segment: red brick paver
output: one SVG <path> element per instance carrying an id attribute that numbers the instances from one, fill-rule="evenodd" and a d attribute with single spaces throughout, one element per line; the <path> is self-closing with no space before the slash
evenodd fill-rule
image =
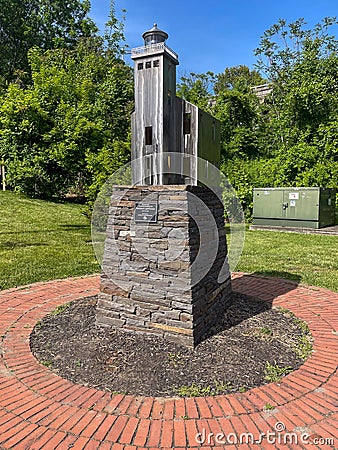
<path id="1" fill-rule="evenodd" d="M 296 371 L 283 378 L 281 382 L 258 387 L 243 393 L 195 399 L 152 398 L 108 393 L 74 384 L 59 377 L 37 362 L 30 351 L 29 336 L 37 321 L 61 304 L 97 294 L 99 285 L 99 277 L 92 277 L 53 281 L 0 292 L 0 322 L 1 348 L 0 371 L 0 448 L 24 450 L 39 449 L 118 449 L 122 450 L 203 448 L 208 449 L 279 449 L 338 448 L 338 380 L 337 365 L 338 343 L 338 294 L 324 289 L 299 285 L 287 280 L 237 273 L 233 275 L 234 290 L 291 310 L 300 318 L 307 322 L 314 338 L 314 351 L 311 357 Z M 275 409 L 265 409 L 269 402 Z"/>

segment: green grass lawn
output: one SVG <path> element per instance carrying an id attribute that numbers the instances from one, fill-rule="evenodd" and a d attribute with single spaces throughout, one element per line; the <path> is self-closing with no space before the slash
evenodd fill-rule
<path id="1" fill-rule="evenodd" d="M 0 192 L 0 283 L 1 289 L 27 284 L 33 282 L 97 273 L 100 269 L 95 257 L 91 243 L 90 223 L 81 213 L 81 205 L 56 203 L 28 199 L 9 192 Z M 338 236 L 313 235 L 260 231 L 247 231 L 243 255 L 236 270 L 289 278 L 307 284 L 325 287 L 338 292 Z"/>
<path id="2" fill-rule="evenodd" d="M 90 223 L 81 212 L 81 205 L 56 203 L 29 199 L 10 192 L 0 192 L 0 288 L 4 289 L 34 282 L 95 273 L 100 270 L 91 245 Z"/>
<path id="3" fill-rule="evenodd" d="M 301 282 L 308 285 L 314 285 L 327 288 L 332 290 L 338 292 L 338 236 L 319 235 L 262 231 L 247 231 L 243 254 L 239 263 L 236 269 L 247 272 L 252 272 L 291 279 Z"/>

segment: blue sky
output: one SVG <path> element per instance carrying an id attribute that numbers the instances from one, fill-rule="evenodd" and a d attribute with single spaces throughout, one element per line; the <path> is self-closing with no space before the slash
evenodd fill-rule
<path id="1" fill-rule="evenodd" d="M 190 72 L 201 73 L 209 70 L 216 73 L 224 72 L 224 68 L 242 64 L 253 67 L 255 60 L 253 51 L 259 44 L 260 38 L 264 31 L 281 18 L 289 22 L 303 17 L 310 28 L 326 16 L 334 16 L 338 14 L 338 0 L 280 0 L 276 1 L 266 0 L 173 0 L 169 1 L 137 0 L 116 0 L 116 10 L 127 9 L 126 17 L 125 32 L 128 44 L 131 48 L 143 45 L 142 33 L 152 27 L 154 22 L 158 22 L 158 27 L 166 31 L 170 35 L 167 43 L 179 56 L 180 65 L 178 69 L 178 74 L 183 75 Z M 90 15 L 102 30 L 109 14 L 109 0 L 91 0 L 92 8 Z"/>

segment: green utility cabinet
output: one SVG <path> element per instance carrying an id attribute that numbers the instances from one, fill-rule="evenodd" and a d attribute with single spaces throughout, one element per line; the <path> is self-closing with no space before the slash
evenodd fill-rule
<path id="1" fill-rule="evenodd" d="M 253 200 L 253 225 L 292 227 L 313 228 L 321 228 L 335 224 L 335 197 L 336 193 L 334 189 L 318 187 L 311 187 L 307 188 L 301 187 L 295 188 L 262 188 L 254 189 Z"/>

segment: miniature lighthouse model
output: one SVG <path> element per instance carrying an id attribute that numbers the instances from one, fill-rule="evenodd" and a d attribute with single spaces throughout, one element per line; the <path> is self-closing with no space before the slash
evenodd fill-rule
<path id="1" fill-rule="evenodd" d="M 231 287 L 224 222 L 224 211 L 221 199 L 211 187 L 215 182 L 220 156 L 220 128 L 217 120 L 194 105 L 176 96 L 176 68 L 179 56 L 166 45 L 168 34 L 155 26 L 143 34 L 145 46 L 133 49 L 135 88 L 135 110 L 132 116 L 132 186 L 115 186 L 111 198 L 102 268 L 101 284 L 96 313 L 97 324 L 135 333 L 151 334 L 192 347 L 198 344 L 211 330 L 230 303 Z"/>
<path id="2" fill-rule="evenodd" d="M 132 50 L 132 58 L 135 64 L 134 68 L 135 88 L 135 111 L 132 116 L 132 161 L 137 161 L 133 167 L 133 184 L 165 185 L 170 184 L 187 184 L 196 185 L 199 178 L 197 161 L 197 157 L 201 158 L 219 168 L 220 158 L 220 126 L 217 120 L 194 105 L 176 96 L 176 67 L 179 63 L 177 54 L 166 45 L 167 33 L 158 29 L 155 23 L 153 28 L 143 34 L 145 46 Z M 173 163 L 171 154 L 175 152 L 177 175 L 168 170 Z M 183 156 L 178 157 L 178 153 Z"/>

